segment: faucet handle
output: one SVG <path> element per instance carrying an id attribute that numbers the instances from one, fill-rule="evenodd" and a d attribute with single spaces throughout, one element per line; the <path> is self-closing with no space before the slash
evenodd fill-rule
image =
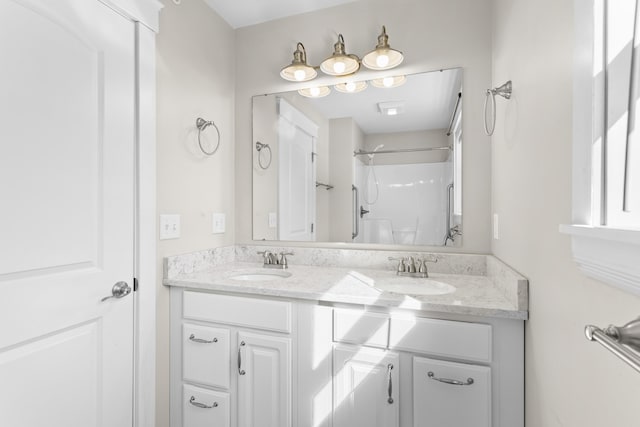
<path id="1" fill-rule="evenodd" d="M 265 265 L 272 264 L 273 262 L 273 255 L 270 251 L 266 250 L 264 251 L 258 251 L 257 254 L 262 255 L 263 255 L 263 262 Z"/>
<path id="2" fill-rule="evenodd" d="M 288 268 L 288 262 L 286 256 L 289 255 L 294 255 L 294 253 L 292 252 L 280 252 L 278 261 L 276 263 L 282 265 L 282 268 Z"/>
<path id="3" fill-rule="evenodd" d="M 397 272 L 401 272 L 401 273 L 406 271 L 405 258 L 401 257 L 400 258 L 392 257 L 388 257 L 388 260 L 393 261 L 399 261 L 399 262 L 396 268 Z"/>

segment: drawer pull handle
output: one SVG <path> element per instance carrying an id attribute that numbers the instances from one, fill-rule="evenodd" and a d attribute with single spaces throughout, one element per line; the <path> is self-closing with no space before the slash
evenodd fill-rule
<path id="1" fill-rule="evenodd" d="M 468 386 L 473 384 L 474 382 L 473 378 L 467 378 L 466 382 L 464 382 L 457 380 L 445 378 L 437 378 L 433 372 L 429 371 L 427 374 L 430 379 L 444 383 L 452 385 L 464 386 Z"/>
<path id="2" fill-rule="evenodd" d="M 394 402 L 392 395 L 393 384 L 392 383 L 392 376 L 393 364 L 388 364 L 387 368 L 388 370 L 388 397 L 387 401 L 389 404 L 393 404 Z"/>
<path id="3" fill-rule="evenodd" d="M 242 347 L 246 345 L 244 341 L 241 341 L 240 345 L 238 348 L 238 353 L 237 357 L 238 369 L 239 375 L 244 375 L 246 374 L 245 370 L 242 369 L 242 352 L 241 354 Z"/>
<path id="4" fill-rule="evenodd" d="M 210 406 L 196 401 L 194 396 L 191 396 L 190 400 L 189 401 L 190 404 L 199 408 L 208 409 L 218 407 L 218 403 L 216 402 L 215 402 Z"/>
<path id="5" fill-rule="evenodd" d="M 218 339 L 214 337 L 212 340 L 205 340 L 200 338 L 196 338 L 194 334 L 192 334 L 189 336 L 189 340 L 190 340 L 197 343 L 202 343 L 206 344 L 211 343 L 217 343 L 218 341 Z"/>

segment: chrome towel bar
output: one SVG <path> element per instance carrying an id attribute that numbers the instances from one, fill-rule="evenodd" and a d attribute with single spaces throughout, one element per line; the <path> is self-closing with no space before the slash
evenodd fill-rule
<path id="1" fill-rule="evenodd" d="M 592 325 L 585 326 L 585 334 L 588 340 L 598 342 L 619 358 L 628 364 L 638 372 L 640 372 L 640 317 L 620 327 L 611 325 L 604 330 Z"/>

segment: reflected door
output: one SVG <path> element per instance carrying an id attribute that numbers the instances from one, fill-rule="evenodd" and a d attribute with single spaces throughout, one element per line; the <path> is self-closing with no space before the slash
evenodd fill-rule
<path id="1" fill-rule="evenodd" d="M 0 2 L 0 50 L 3 60 L 0 69 L 0 219 L 0 385 L 0 426 L 30 426 L 132 426 L 133 359 L 133 296 L 124 291 L 121 298 L 110 298 L 114 284 L 122 281 L 132 288 L 134 233 L 134 58 L 134 24 L 96 0 L 13 0 Z"/>
<path id="2" fill-rule="evenodd" d="M 314 152 L 317 135 L 317 126 L 301 113 L 283 100 L 279 101 L 279 152 L 278 231 L 278 240 L 303 241 L 315 241 L 315 178 L 316 177 Z"/>

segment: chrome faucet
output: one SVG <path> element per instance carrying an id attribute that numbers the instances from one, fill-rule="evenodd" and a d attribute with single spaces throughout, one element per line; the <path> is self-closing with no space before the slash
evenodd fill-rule
<path id="1" fill-rule="evenodd" d="M 408 257 L 403 257 L 399 258 L 389 257 L 388 259 L 392 261 L 398 261 L 398 266 L 397 264 L 396 271 L 397 275 L 413 277 L 428 278 L 427 262 L 431 262 L 436 263 L 438 259 L 434 257 L 429 259 L 422 258 L 416 261 L 413 256 Z"/>
<path id="2" fill-rule="evenodd" d="M 276 253 L 266 250 L 257 252 L 258 254 L 263 255 L 263 268 L 271 268 L 288 269 L 288 263 L 287 256 L 295 254 L 292 252 L 284 252 Z"/>

